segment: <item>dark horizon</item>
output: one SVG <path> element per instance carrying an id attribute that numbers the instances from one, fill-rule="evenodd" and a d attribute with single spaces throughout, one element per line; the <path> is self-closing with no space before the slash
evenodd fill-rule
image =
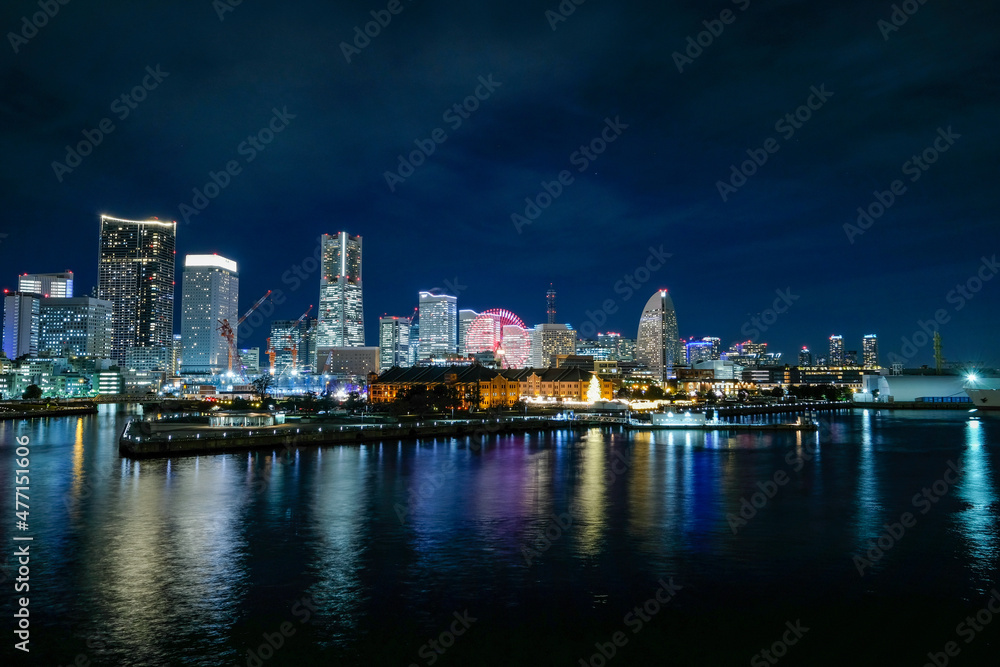
<path id="1" fill-rule="evenodd" d="M 878 334 L 882 364 L 941 310 L 945 359 L 1000 367 L 991 334 L 1000 327 L 992 179 L 997 144 L 999 7 L 982 3 L 955 7 L 927 3 L 892 28 L 892 3 L 769 4 L 738 0 L 709 7 L 693 2 L 651 9 L 642 3 L 583 3 L 562 20 L 548 15 L 559 3 L 510 3 L 483 9 L 406 2 L 364 47 L 343 48 L 386 2 L 266 7 L 244 2 L 219 14 L 212 2 L 58 6 L 58 12 L 24 42 L 8 37 L 0 76 L 2 136 L 12 158 L 5 163 L 0 287 L 15 289 L 17 274 L 73 270 L 79 296 L 97 282 L 98 214 L 178 220 L 177 283 L 185 255 L 216 252 L 240 264 L 242 312 L 270 288 L 288 296 L 271 317 L 294 320 L 319 299 L 318 270 L 295 291 L 284 277 L 313 253 L 319 234 L 344 231 L 364 237 L 366 343 L 376 345 L 379 315 L 411 315 L 421 289 L 457 293 L 460 308 L 507 308 L 530 325 L 546 321 L 545 293 L 551 282 L 557 292 L 557 320 L 582 328 L 611 299 L 614 311 L 595 329 L 634 337 L 643 303 L 658 287 L 671 290 L 682 338 L 719 336 L 724 346 L 753 336 L 793 364 L 802 345 L 823 357 L 830 334 L 843 334 L 846 350 L 859 350 L 863 334 Z M 39 5 L 21 1 L 0 10 L 5 33 L 18 34 Z M 665 253 L 670 255 L 628 299 L 617 283 Z M 787 291 L 797 299 L 764 330 L 751 323 Z M 69 171 L 54 165 L 89 135 L 101 141 Z M 910 356 L 911 366 L 933 365 L 933 345 L 923 344 Z M 198 197 L 214 174 L 220 190 L 196 216 Z M 418 150 L 431 153 L 410 173 L 398 158 Z M 264 330 L 239 344 L 264 348 Z M 982 289 L 962 297 L 959 285 Z"/>

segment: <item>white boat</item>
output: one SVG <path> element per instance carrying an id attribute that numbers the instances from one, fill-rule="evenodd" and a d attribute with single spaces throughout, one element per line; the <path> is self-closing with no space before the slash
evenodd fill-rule
<path id="1" fill-rule="evenodd" d="M 965 387 L 966 392 L 973 404 L 978 409 L 1000 409 L 1000 378 L 978 378 L 974 380 L 970 378 Z"/>

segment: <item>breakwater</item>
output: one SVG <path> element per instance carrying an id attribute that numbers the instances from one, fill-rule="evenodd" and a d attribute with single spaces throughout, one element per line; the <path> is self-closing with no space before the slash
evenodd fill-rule
<path id="1" fill-rule="evenodd" d="M 96 405 L 90 404 L 91 405 L 72 406 L 42 407 L 37 407 L 33 409 L 17 409 L 10 405 L 2 406 L 5 408 L 0 410 L 0 420 L 35 419 L 54 417 L 75 416 L 97 414 L 98 410 Z"/>

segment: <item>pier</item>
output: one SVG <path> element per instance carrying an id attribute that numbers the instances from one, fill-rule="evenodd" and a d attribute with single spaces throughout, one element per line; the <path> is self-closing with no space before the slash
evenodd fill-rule
<path id="1" fill-rule="evenodd" d="M 496 434 L 613 427 L 642 430 L 647 429 L 672 428 L 686 430 L 817 430 L 817 425 L 811 419 L 789 424 L 764 424 L 732 423 L 718 421 L 670 426 L 659 426 L 635 422 L 624 417 L 588 415 L 575 419 L 559 419 L 547 417 L 511 417 L 477 420 L 428 420 L 410 423 L 361 424 L 291 423 L 262 426 L 213 426 L 205 424 L 158 422 L 131 420 L 126 424 L 119 439 L 119 453 L 130 458 L 143 458 L 220 453 L 256 449 L 288 449 L 306 446 L 320 446 L 424 438 L 450 438 L 479 437 Z"/>

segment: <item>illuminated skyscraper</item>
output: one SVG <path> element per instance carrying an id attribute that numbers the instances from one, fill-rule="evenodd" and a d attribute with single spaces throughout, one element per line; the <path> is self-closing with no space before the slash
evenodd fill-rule
<path id="1" fill-rule="evenodd" d="M 183 374 L 215 374 L 228 370 L 230 352 L 228 341 L 219 333 L 220 320 L 227 319 L 234 328 L 235 336 L 239 317 L 238 306 L 239 277 L 237 263 L 218 255 L 186 255 L 182 283 L 182 319 L 181 323 Z M 233 370 L 239 370 L 239 359 L 233 358 Z"/>
<path id="2" fill-rule="evenodd" d="M 419 360 L 424 361 L 435 359 L 444 359 L 449 355 L 457 354 L 457 297 L 448 295 L 438 295 L 428 292 L 419 292 Z"/>
<path id="3" fill-rule="evenodd" d="M 479 314 L 475 311 L 470 309 L 462 309 L 458 311 L 458 330 L 457 349 L 459 354 L 466 355 L 466 338 L 469 327 Z"/>
<path id="4" fill-rule="evenodd" d="M 322 268 L 319 303 L 317 347 L 363 347 L 365 342 L 363 312 L 362 267 L 362 237 L 340 232 L 335 235 L 323 234 L 322 239 Z"/>
<path id="5" fill-rule="evenodd" d="M 174 334 L 171 348 L 170 349 L 170 373 L 173 375 L 179 375 L 182 364 L 182 354 L 183 344 L 181 334 Z"/>
<path id="6" fill-rule="evenodd" d="M 845 361 L 843 338 L 841 335 L 832 335 L 829 339 L 829 357 L 826 363 L 830 366 L 843 366 Z"/>
<path id="7" fill-rule="evenodd" d="M 873 334 L 863 336 L 863 364 L 864 368 L 871 369 L 879 368 L 879 361 L 878 342 L 877 335 Z"/>
<path id="8" fill-rule="evenodd" d="M 555 357 L 562 355 L 575 355 L 577 350 L 577 332 L 568 325 L 556 323 L 552 324 L 547 323 L 536 325 L 532 334 L 530 366 L 536 368 L 556 368 Z"/>
<path id="9" fill-rule="evenodd" d="M 636 360 L 646 365 L 660 381 L 673 376 L 675 366 L 683 362 L 684 358 L 680 343 L 677 319 L 672 299 L 666 289 L 661 289 L 652 295 L 644 307 L 639 324 L 636 349 Z"/>
<path id="10" fill-rule="evenodd" d="M 32 293 L 47 298 L 73 298 L 73 284 L 74 276 L 73 272 L 64 272 L 62 273 L 25 274 L 18 276 L 18 290 L 23 293 Z"/>
<path id="11" fill-rule="evenodd" d="M 380 318 L 379 337 L 380 360 L 379 365 L 382 370 L 387 370 L 393 367 L 410 367 L 410 342 L 411 320 L 406 317 L 384 316 Z"/>
<path id="12" fill-rule="evenodd" d="M 2 349 L 7 358 L 12 360 L 25 355 L 33 357 L 37 356 L 39 347 L 40 325 L 40 298 L 34 294 L 14 293 L 4 293 L 4 319 Z"/>
<path id="13" fill-rule="evenodd" d="M 801 367 L 808 367 L 812 365 L 812 356 L 810 351 L 807 347 L 803 346 L 799 353 L 798 358 L 798 365 Z"/>
<path id="14" fill-rule="evenodd" d="M 176 221 L 165 222 L 154 218 L 140 221 L 126 220 L 104 215 L 100 218 L 100 236 L 98 290 L 98 299 L 112 302 L 112 358 L 124 364 L 126 350 L 132 347 L 169 347 L 173 340 L 174 283 L 175 261 Z"/>
<path id="15" fill-rule="evenodd" d="M 703 340 L 701 341 L 691 341 L 686 343 L 686 360 L 688 365 L 692 366 L 699 361 L 712 361 L 714 349 L 713 342 Z"/>
<path id="16" fill-rule="evenodd" d="M 721 360 L 721 339 L 717 337 L 704 337 L 701 341 L 711 343 L 712 347 L 711 360 Z"/>
<path id="17" fill-rule="evenodd" d="M 418 315 L 419 309 L 415 309 L 414 317 L 410 318 L 412 323 L 410 328 L 409 341 L 409 366 L 416 366 L 419 359 L 419 317 Z"/>

